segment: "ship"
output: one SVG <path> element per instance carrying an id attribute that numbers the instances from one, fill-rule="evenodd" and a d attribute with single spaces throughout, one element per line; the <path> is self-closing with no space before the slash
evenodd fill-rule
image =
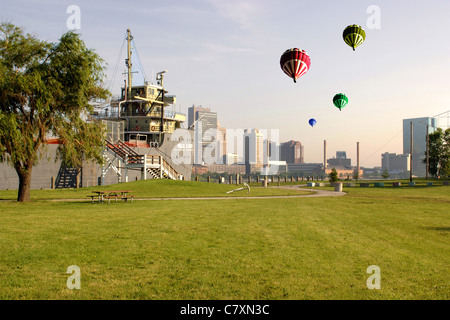
<path id="1" fill-rule="evenodd" d="M 91 119 L 101 120 L 107 127 L 104 158 L 106 161 L 105 168 L 111 168 L 119 176 L 119 180 L 123 182 L 122 176 L 128 182 L 128 170 L 141 170 L 141 179 L 156 178 L 165 178 L 177 180 L 190 180 L 192 169 L 192 164 L 180 163 L 173 160 L 173 151 L 180 141 L 172 141 L 172 136 L 175 130 L 179 129 L 186 120 L 186 115 L 175 111 L 176 95 L 169 95 L 163 84 L 164 76 L 167 70 L 156 73 L 156 83 L 145 82 L 139 85 L 133 85 L 132 56 L 132 43 L 133 37 L 129 28 L 126 33 L 127 49 L 127 56 L 124 62 L 127 68 L 126 77 L 119 96 L 111 99 L 109 103 L 105 106 L 94 108 L 94 112 L 90 115 Z M 102 179 L 106 178 L 107 172 L 102 172 Z"/>

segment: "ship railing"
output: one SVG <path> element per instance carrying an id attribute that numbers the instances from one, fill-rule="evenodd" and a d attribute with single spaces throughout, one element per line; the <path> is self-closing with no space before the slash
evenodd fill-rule
<path id="1" fill-rule="evenodd" d="M 182 115 L 186 116 L 186 114 L 180 112 L 176 112 L 168 110 L 165 110 L 164 115 L 167 118 L 175 118 L 176 115 Z"/>
<path id="2" fill-rule="evenodd" d="M 135 150 L 131 149 L 125 142 L 119 139 L 117 142 L 117 145 L 129 155 L 138 155 Z"/>
<path id="3" fill-rule="evenodd" d="M 88 115 L 88 120 L 107 119 L 111 118 L 112 119 L 117 119 L 126 116 L 126 113 L 122 112 L 100 111 L 96 111 Z M 169 119 L 174 119 L 177 115 L 181 115 L 186 116 L 184 113 L 168 111 L 164 111 L 164 118 Z M 160 117 L 160 112 L 152 112 L 150 115 L 153 117 Z M 137 114 L 133 116 L 142 116 L 139 114 Z"/>
<path id="4" fill-rule="evenodd" d="M 146 155 L 146 158 L 147 164 L 161 164 L 161 157 L 159 156 L 150 155 Z"/>
<path id="5" fill-rule="evenodd" d="M 144 164 L 144 155 L 128 155 L 127 158 L 127 164 Z"/>
<path id="6" fill-rule="evenodd" d="M 179 175 L 175 169 L 161 156 L 151 155 L 146 155 L 147 164 L 156 164 L 160 166 L 161 174 L 161 175 L 165 175 L 169 178 L 177 180 L 179 180 Z"/>
<path id="7" fill-rule="evenodd" d="M 90 120 L 99 119 L 105 119 L 112 118 L 116 119 L 120 117 L 118 116 L 122 116 L 122 113 L 117 112 L 103 111 L 96 111 L 88 115 L 88 119 Z"/>
<path id="8" fill-rule="evenodd" d="M 150 155 L 128 155 L 128 159 L 127 163 L 130 164 L 142 164 L 153 165 L 155 164 L 160 165 L 161 163 L 160 156 Z"/>
<path id="9" fill-rule="evenodd" d="M 126 163 L 129 165 L 141 165 L 145 167 L 150 167 L 156 165 L 160 169 L 161 178 L 164 176 L 176 180 L 180 180 L 181 176 L 162 156 L 154 155 L 136 155 L 130 154 L 126 156 Z"/>

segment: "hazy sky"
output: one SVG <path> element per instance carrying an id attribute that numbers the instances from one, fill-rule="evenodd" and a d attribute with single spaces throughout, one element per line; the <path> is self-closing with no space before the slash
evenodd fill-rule
<path id="1" fill-rule="evenodd" d="M 242 128 L 279 129 L 280 141 L 299 140 L 304 145 L 306 162 L 323 162 L 323 141 L 327 139 L 327 158 L 334 156 L 336 151 L 345 151 L 356 166 L 356 142 L 360 142 L 361 167 L 381 166 L 381 153 L 388 152 L 402 153 L 402 119 L 437 115 L 450 109 L 450 0 L 410 1 L 370 1 L 360 0 L 324 1 L 274 0 L 94 1 L 38 1 L 0 0 L 0 19 L 20 26 L 41 39 L 54 42 L 68 30 L 67 21 L 72 15 L 66 11 L 71 4 L 80 7 L 80 33 L 87 46 L 95 50 L 108 65 L 106 86 L 111 85 L 112 94 L 118 94 L 123 81 L 125 50 L 117 64 L 126 29 L 130 27 L 148 81 L 152 81 L 157 71 L 168 70 L 163 85 L 172 94 L 177 96 L 176 109 L 187 114 L 187 108 L 194 104 L 209 108 L 217 113 L 222 126 L 228 128 Z M 280 56 L 285 50 L 294 47 L 306 50 L 311 58 L 310 71 L 295 83 L 282 72 L 279 63 Z M 354 51 L 342 40 L 342 31 L 349 24 L 359 24 L 366 30 L 366 41 Z M 349 97 L 349 104 L 341 112 L 332 104 L 332 97 L 341 91 Z M 317 124 L 313 128 L 308 125 L 309 118 L 316 118 Z M 372 4 L 380 11 L 368 10 Z M 116 67 L 115 81 L 111 84 Z"/>

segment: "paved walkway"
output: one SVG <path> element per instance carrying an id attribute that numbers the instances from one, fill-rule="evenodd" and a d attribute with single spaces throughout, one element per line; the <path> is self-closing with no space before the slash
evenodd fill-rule
<path id="1" fill-rule="evenodd" d="M 269 199 L 292 198 L 319 197 L 330 197 L 343 196 L 347 194 L 344 192 L 340 192 L 325 190 L 301 188 L 307 185 L 290 185 L 288 186 L 271 186 L 268 188 L 278 188 L 285 189 L 302 191 L 313 192 L 312 194 L 290 195 L 270 196 L 234 196 L 212 197 L 171 197 L 135 198 L 134 201 L 143 200 L 222 200 L 245 199 Z M 54 201 L 73 202 L 88 201 L 90 202 L 92 200 L 80 199 L 43 199 L 41 200 Z M 17 201 L 15 200 L 3 200 L 6 201 Z M 241 191 L 245 194 L 247 192 Z"/>
<path id="2" fill-rule="evenodd" d="M 234 196 L 212 197 L 171 197 L 135 198 L 134 201 L 141 200 L 222 200 L 245 199 L 269 199 L 292 198 L 317 197 L 330 197 L 343 196 L 347 194 L 344 192 L 340 192 L 325 190 L 315 189 L 311 189 L 301 188 L 307 185 L 292 185 L 288 186 L 272 186 L 268 188 L 278 188 L 294 190 L 302 191 L 313 192 L 312 194 L 293 195 L 267 196 Z M 49 201 L 87 201 L 84 199 L 49 199 Z M 241 191 L 245 194 L 247 192 Z"/>
<path id="3" fill-rule="evenodd" d="M 298 197 L 315 197 L 334 196 L 341 196 L 346 195 L 346 192 L 341 192 L 325 190 L 317 189 L 309 189 L 301 188 L 306 185 L 291 185 L 289 186 L 285 186 L 275 187 L 277 188 L 306 191 L 312 191 L 315 193 L 313 194 L 295 196 Z"/>

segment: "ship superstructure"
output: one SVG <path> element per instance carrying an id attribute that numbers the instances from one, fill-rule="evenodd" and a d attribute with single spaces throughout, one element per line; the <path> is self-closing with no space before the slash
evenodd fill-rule
<path id="1" fill-rule="evenodd" d="M 166 94 L 169 92 L 164 89 L 163 84 L 164 75 L 167 71 L 166 70 L 156 73 L 156 84 L 151 84 L 146 82 L 142 85 L 134 86 L 132 81 L 131 42 L 133 38 L 129 29 L 127 31 L 127 43 L 128 51 L 125 63 L 127 67 L 127 79 L 121 90 L 120 98 L 111 101 L 109 109 L 105 109 L 104 112 L 98 114 L 98 118 L 113 119 L 125 121 L 124 126 L 124 139 L 127 144 L 131 146 L 139 146 L 160 147 L 164 142 L 164 135 L 173 133 L 186 119 L 186 115 L 175 111 L 173 106 L 176 102 L 176 96 Z"/>
<path id="2" fill-rule="evenodd" d="M 156 84 L 146 82 L 142 85 L 133 85 L 133 79 L 131 42 L 133 38 L 128 28 L 126 37 L 127 43 L 127 57 L 125 61 L 127 68 L 127 80 L 125 80 L 119 97 L 111 100 L 108 106 L 97 109 L 93 116 L 107 125 L 108 132 L 104 157 L 106 161 L 106 165 L 103 170 L 102 177 L 104 177 L 109 169 L 113 169 L 117 173 L 120 181 L 123 174 L 121 169 L 125 169 L 125 176 L 127 176 L 127 170 L 142 170 L 141 178 L 146 180 L 149 176 L 153 178 L 190 179 L 191 165 L 175 165 L 171 158 L 171 152 L 178 142 L 169 139 L 174 131 L 179 128 L 186 119 L 186 115 L 175 111 L 174 106 L 176 99 L 176 95 L 168 95 L 163 85 L 165 70 L 156 74 Z"/>

